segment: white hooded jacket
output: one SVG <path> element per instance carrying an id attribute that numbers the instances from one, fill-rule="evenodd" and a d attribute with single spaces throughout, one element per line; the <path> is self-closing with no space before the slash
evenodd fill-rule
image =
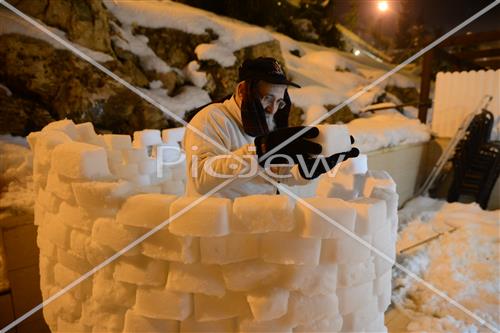
<path id="1" fill-rule="evenodd" d="M 247 165 L 240 162 L 230 154 L 216 146 L 187 127 L 183 144 L 186 154 L 187 177 L 186 190 L 186 196 L 199 196 L 205 194 L 228 179 L 236 176 L 233 181 L 212 195 L 213 196 L 224 197 L 233 199 L 237 197 L 258 194 L 275 194 L 277 188 L 255 172 L 249 172 L 258 168 L 259 172 L 264 170 L 258 166 L 253 137 L 246 134 L 243 129 L 240 109 L 233 97 L 221 103 L 215 103 L 208 106 L 196 114 L 189 124 L 194 127 L 235 155 L 246 161 Z M 272 168 L 276 175 L 275 180 L 288 185 L 305 185 L 309 181 L 301 177 L 297 165 L 291 168 L 287 167 Z M 278 176 L 286 174 L 290 176 L 286 178 Z"/>

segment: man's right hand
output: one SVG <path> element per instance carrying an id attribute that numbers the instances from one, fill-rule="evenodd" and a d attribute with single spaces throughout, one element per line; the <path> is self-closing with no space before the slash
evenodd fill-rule
<path id="1" fill-rule="evenodd" d="M 298 163 L 297 155 L 302 155 L 305 159 L 313 155 L 317 155 L 321 153 L 322 149 L 321 145 L 308 140 L 307 139 L 316 138 L 319 134 L 319 130 L 315 127 L 307 127 L 306 131 L 296 138 L 282 147 L 278 149 L 268 156 L 263 159 L 261 157 L 265 155 L 269 152 L 292 136 L 301 131 L 306 127 L 301 126 L 278 129 L 261 136 L 256 137 L 254 141 L 256 147 L 256 151 L 259 158 L 259 165 L 264 166 L 266 161 L 271 158 L 270 165 L 277 164 L 288 164 L 291 159 L 294 163 Z M 279 154 L 289 156 L 290 159 L 284 157 L 277 157 L 273 158 L 273 156 Z"/>

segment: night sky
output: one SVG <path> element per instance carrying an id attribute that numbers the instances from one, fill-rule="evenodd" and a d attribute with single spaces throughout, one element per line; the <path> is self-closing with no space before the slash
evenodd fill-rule
<path id="1" fill-rule="evenodd" d="M 425 27 L 431 30 L 442 29 L 443 33 L 449 30 L 462 22 L 489 4 L 494 0 L 409 0 L 414 14 L 407 19 L 415 21 L 418 16 L 422 15 Z M 386 34 L 392 34 L 396 32 L 397 28 L 397 23 L 398 11 L 400 7 L 400 1 L 395 0 L 389 1 L 390 11 L 385 13 L 380 13 L 376 8 L 377 0 L 359 0 L 359 21 L 365 28 L 376 27 L 381 27 Z M 500 30 L 500 4 L 482 16 L 456 34 L 464 33 L 468 31 L 483 31 Z M 336 0 L 335 4 L 339 14 L 345 13 L 349 8 L 349 0 Z"/>

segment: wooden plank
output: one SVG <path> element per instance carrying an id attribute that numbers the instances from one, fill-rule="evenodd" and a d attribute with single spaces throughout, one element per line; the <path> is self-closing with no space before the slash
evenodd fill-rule
<path id="1" fill-rule="evenodd" d="M 481 32 L 476 32 L 472 33 L 472 32 L 460 35 L 450 37 L 442 43 L 441 42 L 440 47 L 461 45 L 465 46 L 466 45 L 479 44 L 487 42 L 498 41 L 500 40 L 500 29 L 495 31 Z"/>
<path id="2" fill-rule="evenodd" d="M 470 51 L 464 51 L 453 53 L 452 54 L 460 58 L 464 59 L 473 60 L 479 58 L 483 58 L 483 57 L 487 58 L 500 56 L 500 48 L 492 48 L 490 49 L 486 49 Z"/>
<path id="3" fill-rule="evenodd" d="M 422 65 L 421 82 L 420 88 L 419 107 L 418 119 L 424 124 L 426 124 L 427 118 L 427 113 L 428 107 L 426 106 L 430 101 L 429 97 L 431 82 L 433 76 L 432 71 L 432 67 L 434 59 L 434 50 L 431 50 L 424 54 Z"/>

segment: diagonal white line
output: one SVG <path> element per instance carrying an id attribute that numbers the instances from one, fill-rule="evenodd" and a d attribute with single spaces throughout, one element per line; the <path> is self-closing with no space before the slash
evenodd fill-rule
<path id="1" fill-rule="evenodd" d="M 402 271 L 418 282 L 422 284 L 433 292 L 447 301 L 472 318 L 476 320 L 482 325 L 486 326 L 493 331 L 497 331 L 494 325 L 488 322 L 471 311 L 428 282 L 418 276 L 405 267 L 396 262 L 390 257 L 359 236 L 340 224 L 330 217 L 285 187 L 280 185 L 280 193 L 282 191 L 302 204 L 331 224 L 340 229 L 346 234 L 374 252 L 388 262 L 393 263 L 394 261 L 394 266 Z"/>
<path id="2" fill-rule="evenodd" d="M 78 55 L 92 64 L 96 67 L 124 85 L 128 88 L 154 105 L 164 112 L 170 114 L 174 118 L 181 122 L 181 123 L 186 124 L 184 120 L 180 118 L 176 115 L 172 113 L 147 95 L 143 93 L 127 82 L 123 80 L 108 70 L 104 67 L 97 63 L 92 59 L 75 48 L 64 40 L 59 38 L 59 36 L 53 34 L 42 25 L 37 22 L 16 9 L 16 8 L 6 4 L 4 0 L 0 0 L 0 4 L 4 5 L 26 20 L 31 23 L 36 27 L 50 35 L 64 45 L 70 49 Z M 195 128 L 187 124 L 188 127 L 201 136 L 207 139 L 211 143 L 225 151 L 229 151 L 224 147 L 215 142 L 204 134 L 200 132 Z M 486 7 L 468 20 L 467 24 L 495 6 L 500 2 L 500 0 L 496 0 L 491 8 Z M 285 189 L 278 183 L 271 178 L 261 172 L 258 174 L 263 177 L 276 186 L 280 188 L 285 192 L 290 192 Z M 227 185 L 231 181 L 235 179 L 233 178 L 228 181 L 223 183 L 216 187 L 217 189 L 214 193 L 219 189 Z M 369 89 L 369 88 L 359 93 L 354 96 L 358 97 Z M 330 114 L 336 112 L 341 106 L 334 109 L 329 112 Z M 391 75 L 395 73 L 394 69 L 393 71 L 389 72 L 384 79 Z M 353 98 L 343 103 L 345 105 L 351 102 L 355 98 Z M 449 35 L 445 37 L 443 36 L 440 42 L 452 34 L 446 34 Z M 405 65 L 399 65 L 397 70 L 401 69 Z M 382 81 L 383 80 L 379 79 L 372 86 Z M 247 164 L 247 162 L 241 159 L 242 164 Z M 323 119 L 318 119 L 320 120 L 316 120 L 314 124 L 315 124 Z M 366 246 L 367 245 L 362 242 L 365 241 L 361 239 L 361 243 Z M 455 28 L 457 31 L 465 25 L 464 23 L 463 26 L 459 28 Z M 451 300 L 456 303 L 461 306 L 457 301 Z M 233 156 L 240 160 L 239 156 Z M 157 231 L 151 232 L 148 237 L 152 234 Z M 41 306 L 37 311 L 43 307 L 43 302 Z M 418 56 L 419 56 L 425 52 L 421 52 Z M 376 248 L 374 251 L 375 252 L 379 251 Z M 303 199 L 298 198 L 299 202 Z M 411 278 L 413 273 L 409 274 Z M 440 291 L 434 287 L 433 287 L 435 290 Z M 447 297 L 445 293 L 441 293 Z M 479 318 L 481 323 L 483 321 Z M 280 149 L 277 146 L 276 149 Z M 368 244 L 370 248 L 372 246 Z M 95 273 L 98 269 L 93 272 Z M 325 117 L 329 116 L 327 114 Z M 468 311 L 465 307 L 464 309 Z M 27 318 L 26 316 L 23 320 Z M 291 138 L 292 140 L 295 138 Z M 234 155 L 230 152 L 230 154 Z M 414 277 L 418 278 L 417 276 Z M 77 285 L 78 283 L 74 284 Z"/>
<path id="3" fill-rule="evenodd" d="M 476 13 L 439 38 L 434 41 L 418 52 L 404 61 L 400 64 L 371 83 L 343 102 L 328 112 L 314 120 L 309 126 L 313 126 L 318 124 L 340 109 L 349 104 L 360 96 L 386 79 L 402 69 L 403 67 L 412 62 L 425 53 L 436 46 L 455 33 L 492 9 L 500 3 L 500 0 L 496 0 Z M 281 143 L 259 158 L 259 162 L 265 159 L 306 132 L 308 128 L 305 128 L 298 132 Z"/>
<path id="4" fill-rule="evenodd" d="M 172 221 L 181 216 L 198 204 L 230 183 L 237 178 L 231 178 L 220 184 L 206 194 L 198 198 L 187 206 L 161 223 L 138 238 L 90 270 L 54 294 L 49 297 L 44 301 L 27 312 L 0 330 L 0 333 L 6 333 L 36 312 L 43 308 L 91 276 L 102 268 L 106 266 L 143 241 L 172 222 Z"/>

